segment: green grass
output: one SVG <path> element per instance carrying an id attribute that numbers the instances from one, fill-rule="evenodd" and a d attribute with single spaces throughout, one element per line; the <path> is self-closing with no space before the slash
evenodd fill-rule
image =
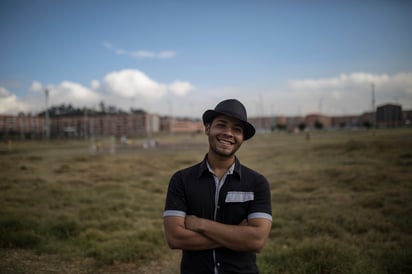
<path id="1" fill-rule="evenodd" d="M 14 272 L 25 273 L 66 260 L 72 262 L 71 271 L 89 269 L 81 273 L 100 272 L 108 267 L 130 267 L 135 270 L 144 265 L 155 264 L 162 266 L 171 258 L 163 235 L 162 214 L 168 181 L 174 171 L 200 161 L 207 151 L 206 136 L 159 136 L 160 147 L 153 150 L 143 150 L 138 146 L 142 140 L 135 140 L 131 146 L 117 146 L 114 154 L 110 154 L 108 142 L 104 140 L 102 150 L 91 155 L 86 141 L 16 142 L 10 147 L 6 144 L 0 144 L 0 257 L 14 259 L 0 260 L 0 273 Z M 272 194 L 273 224 L 269 240 L 263 252 L 258 255 L 258 262 L 262 273 L 412 273 L 412 131 L 407 129 L 396 130 L 312 132 L 310 142 L 301 134 L 276 133 L 259 135 L 244 144 L 238 154 L 242 163 L 263 173 L 270 182 Z M 177 257 L 170 267 L 163 267 L 163 273 L 176 273 L 178 266 Z M 62 260 L 54 260 L 43 256 L 56 256 Z M 37 257 L 37 264 L 31 261 Z"/>

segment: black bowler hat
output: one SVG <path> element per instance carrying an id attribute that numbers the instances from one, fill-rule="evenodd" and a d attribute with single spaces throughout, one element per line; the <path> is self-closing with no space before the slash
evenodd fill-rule
<path id="1" fill-rule="evenodd" d="M 243 129 L 244 133 L 244 140 L 247 140 L 254 136 L 255 132 L 254 126 L 247 121 L 247 113 L 245 108 L 242 103 L 235 99 L 227 99 L 217 104 L 214 110 L 208 110 L 203 114 L 202 118 L 205 125 L 211 123 L 216 116 L 221 115 L 225 115 L 239 120 L 243 123 L 244 127 Z"/>

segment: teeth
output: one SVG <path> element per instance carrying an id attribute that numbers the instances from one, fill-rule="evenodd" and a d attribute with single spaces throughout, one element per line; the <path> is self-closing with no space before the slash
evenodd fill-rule
<path id="1" fill-rule="evenodd" d="M 229 141 L 223 140 L 219 140 L 220 143 L 228 144 L 230 145 L 233 144 Z"/>

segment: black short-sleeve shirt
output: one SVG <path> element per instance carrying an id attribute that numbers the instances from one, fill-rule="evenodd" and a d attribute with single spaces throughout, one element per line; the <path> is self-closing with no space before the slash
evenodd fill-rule
<path id="1" fill-rule="evenodd" d="M 239 225 L 244 219 L 265 218 L 272 221 L 271 200 L 269 185 L 265 177 L 241 164 L 236 157 L 233 173 L 228 174 L 224 183 L 219 190 L 217 190 L 213 175 L 209 170 L 206 156 L 203 161 L 195 165 L 177 172 L 172 176 L 169 185 L 163 217 L 193 215 L 226 224 Z M 256 256 L 254 252 L 239 252 L 224 248 L 198 251 L 183 250 L 181 266 L 181 273 L 214 273 L 215 266 L 219 273 L 257 273 Z"/>

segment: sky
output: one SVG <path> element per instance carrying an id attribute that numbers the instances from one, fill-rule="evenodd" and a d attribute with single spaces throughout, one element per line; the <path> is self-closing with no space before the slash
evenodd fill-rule
<path id="1" fill-rule="evenodd" d="M 45 90 L 49 91 L 49 105 L 71 104 L 79 108 L 88 107 L 99 109 L 100 101 L 127 111 L 133 108 L 163 115 L 200 118 L 205 110 L 214 108 L 220 100 L 237 97 L 246 107 L 249 116 L 287 115 L 291 116 L 318 113 L 329 115 L 358 115 L 371 110 L 373 93 L 376 106 L 388 103 L 402 104 L 403 109 L 412 110 L 412 1 L 389 0 L 339 1 L 298 1 L 228 0 L 193 1 L 149 0 L 145 1 L 109 0 L 0 0 L 0 114 L 35 113 L 46 109 Z"/>

